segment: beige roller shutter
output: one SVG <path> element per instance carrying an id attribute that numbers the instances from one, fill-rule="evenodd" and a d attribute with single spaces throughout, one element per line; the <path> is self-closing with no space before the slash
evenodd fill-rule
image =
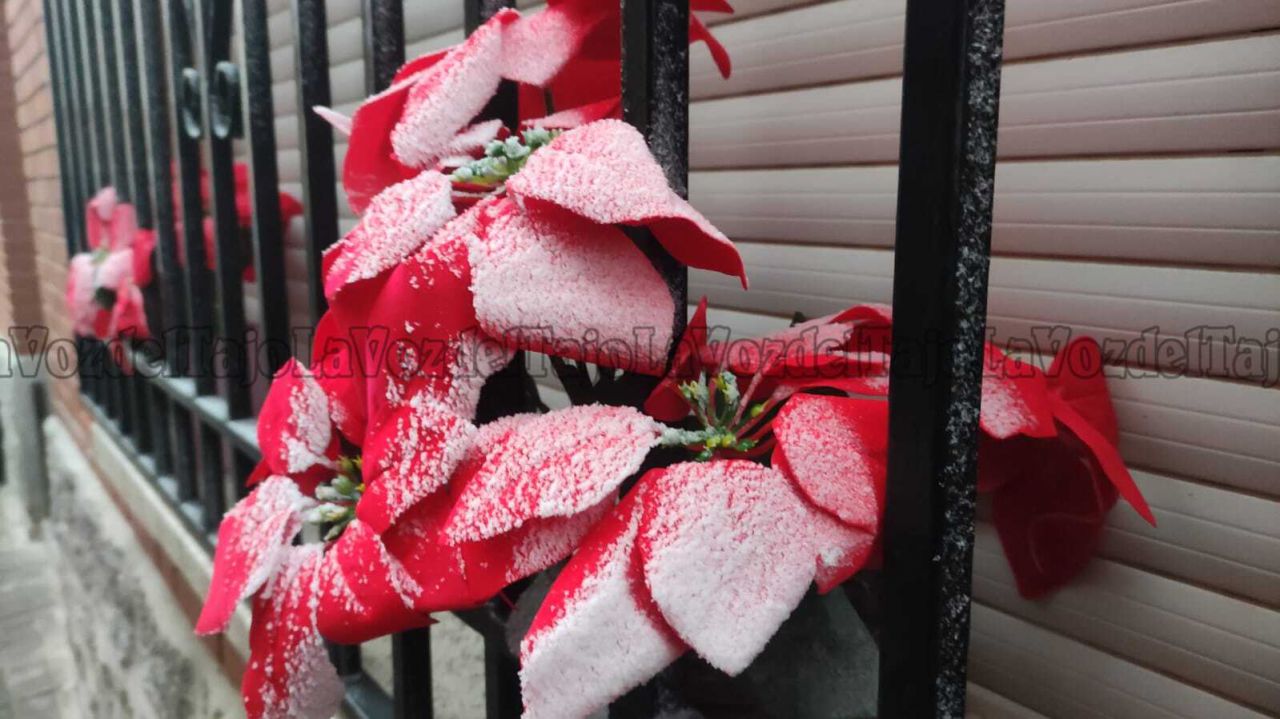
<path id="1" fill-rule="evenodd" d="M 1258 350 L 1198 329 L 1233 326 L 1240 337 L 1265 341 L 1280 318 L 1280 2 L 1267 0 L 1009 0 L 996 195 L 990 319 L 998 339 L 1067 329 L 1131 345 L 1110 381 L 1123 431 L 1121 449 L 1161 523 L 1153 530 L 1122 505 L 1112 513 L 1100 556 L 1074 585 L 1042 603 L 1019 599 L 990 525 L 979 524 L 971 666 L 970 712 L 988 717 L 1244 717 L 1280 714 L 1280 392 L 1280 335 Z M 692 292 L 711 297 L 714 320 L 745 336 L 784 326 L 792 312 L 825 313 L 859 302 L 890 299 L 904 0 L 737 0 L 738 16 L 716 22 L 715 31 L 734 57 L 735 77 L 723 82 L 701 47 L 692 52 L 691 200 L 740 243 L 753 286 L 746 294 L 724 278 L 695 272 Z M 282 177 L 288 189 L 300 191 L 289 1 L 272 0 L 272 38 Z M 363 94 L 359 0 L 329 0 L 334 106 L 350 112 Z M 406 33 L 411 57 L 461 40 L 461 4 L 456 0 L 406 2 Z M 1157 326 L 1162 336 L 1184 337 L 1186 356 L 1166 355 L 1141 344 Z M 291 239 L 291 300 L 302 303 L 301 243 Z M 1268 363 L 1260 376 L 1250 363 L 1259 356 Z"/>

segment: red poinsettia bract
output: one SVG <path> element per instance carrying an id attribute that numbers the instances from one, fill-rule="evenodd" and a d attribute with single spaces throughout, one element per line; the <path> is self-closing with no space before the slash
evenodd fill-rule
<path id="1" fill-rule="evenodd" d="M 107 187 L 97 193 L 86 206 L 86 236 L 90 251 L 74 255 L 69 264 L 65 301 L 74 332 L 104 340 L 127 337 L 144 339 L 150 336 L 143 308 L 143 299 L 136 273 L 137 238 L 146 232 L 138 229 L 136 213 L 132 205 L 120 201 L 113 187 Z"/>

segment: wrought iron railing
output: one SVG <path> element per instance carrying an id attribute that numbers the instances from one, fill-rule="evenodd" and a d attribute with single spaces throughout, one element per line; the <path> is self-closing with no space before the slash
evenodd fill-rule
<path id="1" fill-rule="evenodd" d="M 97 189 L 110 184 L 137 209 L 139 224 L 157 232 L 157 278 L 146 299 L 163 346 L 113 346 L 80 337 L 81 385 L 87 406 L 163 494 L 194 536 L 211 549 L 220 515 L 243 493 L 243 479 L 259 460 L 249 375 L 271 374 L 289 358 L 290 338 L 269 53 L 267 0 L 241 0 L 243 58 L 232 58 L 234 0 L 44 0 L 68 253 L 86 250 L 84 206 Z M 1001 0 L 909 0 L 907 17 L 894 301 L 890 463 L 879 618 L 881 717 L 960 716 L 963 712 L 974 516 L 974 475 L 1003 11 Z M 676 190 L 685 192 L 688 123 L 687 0 L 621 0 L 624 116 L 646 135 Z M 325 1 L 291 0 L 310 315 L 313 322 L 325 310 L 319 272 L 321 252 L 339 238 L 332 128 L 306 108 L 331 104 Z M 432 703 L 429 629 L 393 637 L 393 688 L 389 696 L 362 671 L 359 647 L 333 647 L 332 658 L 348 685 L 347 710 L 361 717 L 431 717 Z M 492 718 L 520 715 L 517 662 L 507 648 L 500 608 L 486 607 L 459 614 L 485 638 L 486 713 Z M 405 59 L 402 0 L 363 0 L 366 91 L 383 89 Z M 241 257 L 234 198 L 233 139 L 247 139 L 252 192 L 252 258 Z M 266 351 L 256 367 L 247 353 L 242 267 L 246 261 L 255 265 L 261 296 L 260 340 Z M 200 223 L 175 220 L 202 216 L 201 167 L 208 163 L 217 270 L 208 271 Z M 526 404 L 522 387 L 497 380 L 481 411 L 495 416 Z M 687 294 L 684 269 L 637 233 L 659 263 L 682 308 Z M 462 0 L 469 30 L 510 1 Z M 514 87 L 487 111 L 513 124 Z"/>

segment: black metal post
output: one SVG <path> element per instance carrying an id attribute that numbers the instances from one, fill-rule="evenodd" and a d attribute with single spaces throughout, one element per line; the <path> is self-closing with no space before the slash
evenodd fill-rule
<path id="1" fill-rule="evenodd" d="M 214 354 L 218 359 L 217 374 L 222 380 L 222 392 L 231 420 L 249 417 L 252 411 L 246 374 L 246 329 L 242 277 L 243 264 L 235 197 L 233 144 L 241 125 L 239 71 L 230 61 L 230 40 L 232 33 L 232 0 L 214 0 L 210 3 L 197 3 L 197 7 L 208 5 L 205 13 L 197 9 L 194 18 L 188 18 L 193 28 L 195 53 L 203 61 L 200 82 L 203 114 L 203 134 L 208 140 L 210 203 L 216 251 L 215 269 L 218 334 Z"/>
<path id="2" fill-rule="evenodd" d="M 432 719 L 433 713 L 430 628 L 422 628 L 393 635 L 392 646 L 394 693 L 394 719 Z"/>
<path id="3" fill-rule="evenodd" d="M 216 390 L 216 378 L 213 369 L 213 290 L 206 264 L 202 222 L 204 209 L 201 194 L 201 162 L 199 141 L 203 133 L 201 108 L 202 82 L 192 41 L 192 19 L 187 17 L 187 0 L 169 0 L 166 4 L 171 87 L 171 115 L 177 147 L 177 162 L 183 247 L 185 251 L 185 278 L 190 344 L 190 368 L 198 395 L 213 394 Z"/>
<path id="4" fill-rule="evenodd" d="M 266 345 L 267 367 L 257 368 L 271 378 L 289 357 L 289 311 L 287 295 L 284 250 L 285 228 L 282 223 L 278 199 L 279 189 L 271 73 L 267 4 L 266 0 L 243 0 L 244 61 L 247 107 L 245 112 L 249 149 L 249 164 L 252 188 L 252 227 L 258 285 L 261 294 L 262 340 Z"/>
<path id="5" fill-rule="evenodd" d="M 73 190 L 75 173 L 72 163 L 73 152 L 70 148 L 69 103 L 67 96 L 68 85 L 63 77 L 64 61 L 60 48 L 59 32 L 63 22 L 53 0 L 43 0 L 43 12 L 45 20 L 46 45 L 49 49 L 50 74 L 54 108 L 55 134 L 58 151 L 60 195 L 63 208 L 64 229 L 68 258 L 76 253 L 78 245 L 78 233 L 71 209 L 74 202 Z"/>
<path id="6" fill-rule="evenodd" d="M 189 351 L 186 325 L 189 319 L 183 274 L 177 260 L 178 241 L 174 208 L 170 113 L 162 17 L 161 0 L 136 0 L 138 4 L 138 25 L 145 83 L 146 124 L 148 135 L 148 171 L 152 196 L 153 223 L 156 234 L 155 285 L 160 307 L 161 330 L 164 334 L 164 355 L 167 371 L 179 376 L 189 372 Z"/>
<path id="7" fill-rule="evenodd" d="M 884 625 L 881 630 L 880 717 L 962 717 L 964 713 L 970 605 L 978 421 L 985 321 L 1003 19 L 1003 0 L 908 1 L 907 12 L 893 307 L 893 358 L 890 391 L 889 475 L 884 526 Z"/>
<path id="8" fill-rule="evenodd" d="M 327 106 L 331 104 L 325 0 L 292 0 L 295 23 L 294 55 L 297 78 L 297 106 L 303 192 L 310 313 L 313 325 L 327 308 L 321 278 L 321 261 L 323 251 L 338 240 L 336 183 L 337 179 L 333 149 L 334 144 L 332 127 L 310 109 L 316 106 Z"/>

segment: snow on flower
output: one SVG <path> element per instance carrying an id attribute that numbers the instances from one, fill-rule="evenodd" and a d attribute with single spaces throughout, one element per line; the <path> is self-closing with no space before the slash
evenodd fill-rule
<path id="1" fill-rule="evenodd" d="M 105 340 L 120 338 L 146 338 L 150 336 L 139 286 L 136 238 L 145 237 L 145 231 L 139 230 L 135 211 L 132 205 L 120 201 L 114 189 L 107 187 L 98 192 L 89 202 L 86 208 L 87 241 L 91 251 L 74 255 L 69 263 L 66 294 L 66 306 L 74 331 L 78 334 Z"/>
<path id="2" fill-rule="evenodd" d="M 1043 597 L 1064 585 L 1085 567 L 1096 551 L 1107 514 L 1122 496 L 1144 520 L 1154 525 L 1154 516 L 1117 451 L 1118 429 L 1103 370 L 1103 357 L 1095 340 L 1077 337 L 1059 352 L 1047 374 L 1028 364 L 1019 373 L 1023 382 L 1040 386 L 1040 402 L 1047 405 L 1052 433 L 1005 436 L 989 431 L 982 436 L 979 452 L 979 492 L 992 494 L 993 521 L 1021 594 L 1029 598 Z M 988 395 L 984 392 L 984 416 Z"/>

